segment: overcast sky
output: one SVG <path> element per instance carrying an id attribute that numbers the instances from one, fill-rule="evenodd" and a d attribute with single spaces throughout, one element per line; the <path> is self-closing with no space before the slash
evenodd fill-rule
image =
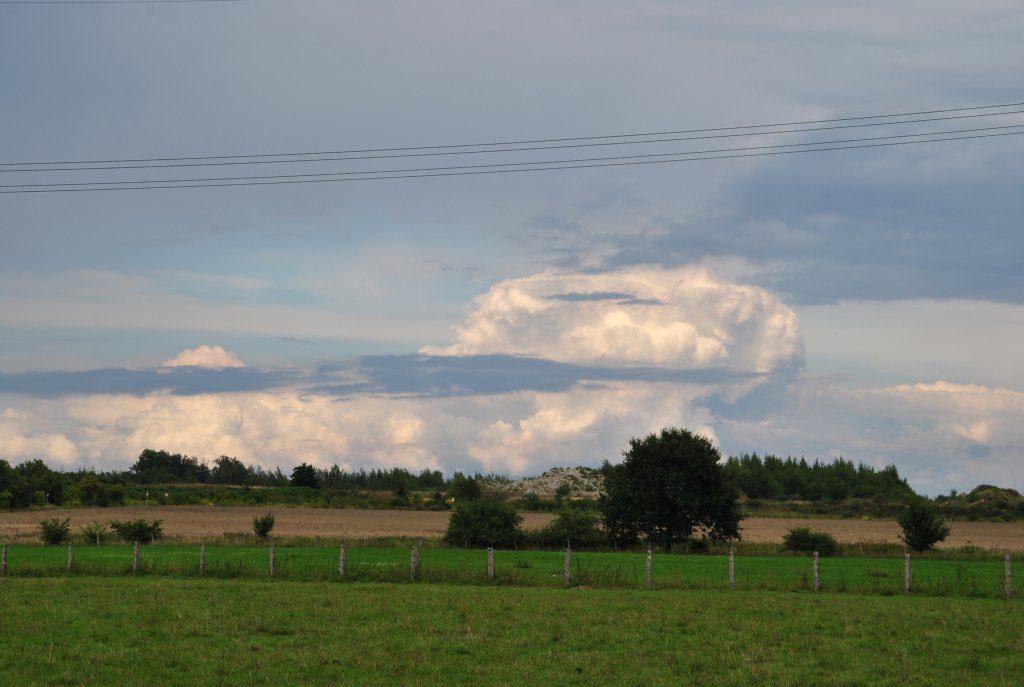
<path id="1" fill-rule="evenodd" d="M 1024 490 L 1024 235 L 1023 105 L 915 116 L 901 127 L 876 116 L 1022 103 L 1024 10 L 1017 1 L 964 2 L 555 2 L 254 0 L 109 4 L 0 4 L 0 436 L 0 456 L 14 463 L 37 457 L 66 468 L 125 469 L 145 447 L 212 459 L 223 454 L 287 472 L 302 460 L 319 466 L 432 468 L 530 475 L 554 466 L 618 461 L 630 438 L 673 425 L 705 433 L 728 455 L 752 452 L 896 465 L 915 489 L 932 494 L 990 483 Z M 686 131 L 820 120 L 842 122 L 727 131 L 761 135 L 610 145 L 480 154 L 429 155 L 282 164 L 279 158 L 220 158 L 241 164 L 88 171 L 54 171 L 97 160 L 166 160 L 99 166 L 146 167 L 173 158 L 351 151 Z M 262 176 L 536 162 L 661 154 L 659 164 L 399 179 L 141 190 L 10 193 L 98 186 L 27 186 Z M 666 154 L 769 146 L 788 154 L 665 162 Z M 820 141 L 908 142 L 904 135 L 955 140 L 789 154 Z M 855 124 L 889 125 L 776 134 L 769 131 Z"/>

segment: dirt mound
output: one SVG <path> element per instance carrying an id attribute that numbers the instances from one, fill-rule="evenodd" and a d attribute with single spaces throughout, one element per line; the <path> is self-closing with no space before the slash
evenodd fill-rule
<path id="1" fill-rule="evenodd" d="M 514 496 L 524 496 L 531 493 L 541 497 L 554 497 L 558 489 L 564 485 L 568 488 L 568 496 L 580 498 L 597 498 L 603 488 L 604 479 L 599 470 L 582 466 L 573 468 L 554 467 L 538 476 L 517 480 L 494 480 L 486 481 L 480 486 L 489 491 Z"/>

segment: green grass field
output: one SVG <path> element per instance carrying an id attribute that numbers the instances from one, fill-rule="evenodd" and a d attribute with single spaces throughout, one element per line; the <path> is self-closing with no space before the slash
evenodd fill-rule
<path id="1" fill-rule="evenodd" d="M 0 579 L 0 671 L 4 684 L 26 687 L 53 685 L 795 685 L 1019 685 L 1024 674 L 1024 621 L 1017 601 L 909 596 L 886 597 L 780 592 L 664 591 L 557 589 L 428 584 L 313 584 L 282 580 L 74 577 Z"/>
<path id="2" fill-rule="evenodd" d="M 947 596 L 1000 598 L 1004 594 L 1004 564 L 1001 558 L 966 560 L 915 557 L 912 561 L 912 589 L 915 594 Z M 822 592 L 879 595 L 903 594 L 904 585 L 904 562 L 902 558 L 849 556 L 820 559 Z M 812 559 L 808 556 L 779 555 L 742 555 L 735 558 L 736 590 L 797 591 L 813 586 Z M 645 553 L 577 552 L 572 555 L 572 586 L 615 589 L 642 589 L 645 585 Z M 656 555 L 653 560 L 653 582 L 656 589 L 728 590 L 728 557 L 723 555 Z M 504 586 L 564 587 L 564 554 L 556 551 L 495 551 L 495 583 Z M 431 583 L 486 584 L 486 551 L 425 546 L 420 549 L 420 581 Z M 409 579 L 410 552 L 408 548 L 349 546 L 346 582 L 401 582 Z M 338 549 L 334 547 L 275 547 L 275 579 L 294 581 L 338 581 Z M 268 549 L 264 546 L 207 546 L 207 577 L 260 579 L 268 576 Z M 199 546 L 159 544 L 141 547 L 140 576 L 199 577 Z M 73 576 L 122 576 L 131 574 L 132 550 L 130 546 L 75 546 Z M 10 546 L 8 550 L 9 577 L 64 575 L 67 553 L 65 547 Z"/>

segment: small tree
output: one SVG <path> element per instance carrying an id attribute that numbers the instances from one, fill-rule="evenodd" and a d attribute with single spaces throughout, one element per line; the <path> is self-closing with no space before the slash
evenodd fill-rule
<path id="1" fill-rule="evenodd" d="M 254 517 L 253 522 L 253 530 L 257 537 L 261 539 L 266 539 L 269 535 L 275 524 L 275 518 L 273 514 L 269 512 L 264 515 Z"/>
<path id="2" fill-rule="evenodd" d="M 444 538 L 447 543 L 458 545 L 507 548 L 514 546 L 517 540 L 523 535 L 519 528 L 522 518 L 511 505 L 491 499 L 479 499 L 458 504 L 450 516 L 449 525 Z"/>
<path id="3" fill-rule="evenodd" d="M 45 519 L 39 522 L 40 537 L 45 545 L 58 545 L 67 542 L 70 538 L 70 518 L 62 520 L 55 518 L 50 519 Z"/>
<path id="4" fill-rule="evenodd" d="M 101 544 L 103 540 L 107 539 L 110 533 L 110 529 L 106 524 L 99 522 L 94 522 L 81 526 L 80 531 L 85 540 L 94 541 L 97 546 Z"/>
<path id="5" fill-rule="evenodd" d="M 320 487 L 320 482 L 316 468 L 304 462 L 297 466 L 293 469 L 290 482 L 291 486 L 298 486 L 314 488 L 315 489 Z"/>
<path id="6" fill-rule="evenodd" d="M 123 521 L 112 520 L 110 525 L 119 539 L 128 543 L 137 542 L 143 543 L 152 542 L 163 537 L 161 520 L 154 520 L 150 522 L 142 518 L 121 522 Z"/>
<path id="7" fill-rule="evenodd" d="M 808 528 L 791 528 L 783 538 L 784 548 L 791 551 L 810 553 L 816 551 L 823 556 L 835 555 L 840 550 L 836 540 L 830 533 L 819 531 L 813 531 Z"/>
<path id="8" fill-rule="evenodd" d="M 932 549 L 936 543 L 943 541 L 950 534 L 950 529 L 935 506 L 924 499 L 916 499 L 908 503 L 906 510 L 896 519 L 902 530 L 900 538 L 905 544 L 915 551 L 920 552 Z"/>
<path id="9" fill-rule="evenodd" d="M 456 503 L 474 500 L 481 498 L 481 490 L 479 484 L 475 478 L 471 477 L 467 477 L 461 472 L 455 471 L 446 491 L 448 497 L 454 499 Z"/>
<path id="10" fill-rule="evenodd" d="M 574 548 L 593 548 L 607 546 L 609 542 L 607 534 L 599 527 L 600 517 L 598 513 L 572 507 L 561 510 L 553 521 L 545 527 L 536 532 L 531 538 L 541 546 L 558 548 L 563 547 L 568 543 Z"/>

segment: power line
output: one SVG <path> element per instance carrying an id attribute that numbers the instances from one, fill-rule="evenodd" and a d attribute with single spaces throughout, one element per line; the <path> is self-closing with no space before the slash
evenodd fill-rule
<path id="1" fill-rule="evenodd" d="M 280 153 L 204 156 L 78 160 L 6 162 L 0 162 L 0 166 L 12 166 L 29 165 L 33 166 L 69 164 L 84 165 L 153 162 L 174 162 L 194 160 L 227 160 L 324 155 L 338 155 L 405 152 L 507 146 L 593 141 L 616 139 L 715 133 L 788 126 L 798 126 L 874 120 L 980 110 L 990 110 L 1024 106 L 1024 101 L 997 105 L 989 105 L 850 117 L 721 127 L 637 133 L 625 133 L 593 136 L 519 140 L 402 147 L 396 147 Z M 994 116 L 1019 113 L 1019 111 L 968 115 L 963 117 L 984 116 Z M 751 132 L 742 135 L 766 135 L 774 132 Z M 907 123 L 898 121 L 879 123 L 880 126 Z M 917 121 L 937 121 L 946 118 L 936 118 L 932 120 L 912 120 Z M 234 0 L 215 0 L 220 1 L 238 1 Z"/>
<path id="2" fill-rule="evenodd" d="M 387 180 L 480 175 L 609 167 L 631 166 L 755 157 L 898 146 L 949 141 L 1001 137 L 1019 135 L 1024 132 L 998 132 L 994 133 L 910 141 L 895 141 L 795 150 L 756 152 L 654 160 L 641 160 L 568 165 L 564 166 L 541 166 L 530 168 L 509 168 L 463 171 L 451 171 L 432 173 L 399 174 L 387 176 L 361 176 L 357 177 L 304 179 L 287 178 L 263 181 L 231 181 L 227 183 L 195 183 L 164 185 L 100 187 L 82 188 L 55 188 L 0 190 L 0 194 L 86 192 L 170 189 L 252 186 L 341 182 Z"/>
<path id="3" fill-rule="evenodd" d="M 891 140 L 895 139 L 949 136 L 955 134 L 974 133 L 1013 129 L 1024 129 L 1024 124 L 988 127 L 872 137 L 771 145 L 645 154 L 521 162 L 495 163 L 433 167 L 286 174 L 174 179 L 160 179 L 51 183 L 0 185 L 0 189 L 17 188 L 59 188 L 116 186 L 126 184 L 167 184 L 280 179 L 288 179 L 403 174 L 481 169 L 497 169 L 519 167 L 535 167 L 543 165 L 560 165 L 627 160 L 635 160 L 746 152 L 791 148 L 800 148 Z M 934 138 L 933 142 L 952 139 Z"/>
<path id="4" fill-rule="evenodd" d="M 756 132 L 713 134 L 632 141 L 614 141 L 535 146 L 486 150 L 436 151 L 399 154 L 335 156 L 344 152 L 305 153 L 305 155 L 322 155 L 327 157 L 280 159 L 288 154 L 274 154 L 275 159 L 265 160 L 222 158 L 182 158 L 178 159 L 207 160 L 219 159 L 224 161 L 182 162 L 163 162 L 158 159 L 153 159 L 154 164 L 148 164 L 60 167 L 36 167 L 0 169 L 0 173 L 21 173 L 147 169 L 225 166 L 311 163 L 463 155 L 508 153 L 595 147 L 620 146 L 647 144 L 800 133 L 810 133 L 823 131 L 966 119 L 1024 113 L 1024 109 L 1004 112 L 962 115 L 905 120 L 894 122 L 878 122 Z M 1 167 L 17 163 L 0 163 Z M 19 163 L 34 165 L 43 163 Z"/>
<path id="5" fill-rule="evenodd" d="M 170 4 L 193 3 L 218 3 L 241 2 L 249 2 L 253 0 L 0 0 L 0 5 L 81 5 L 104 4 Z"/>

